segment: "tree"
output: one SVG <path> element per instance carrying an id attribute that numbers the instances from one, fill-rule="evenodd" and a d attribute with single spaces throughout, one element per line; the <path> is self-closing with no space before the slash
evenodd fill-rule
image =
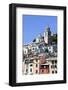
<path id="1" fill-rule="evenodd" d="M 57 42 L 57 34 L 56 34 L 52 36 L 52 42 L 58 43 Z"/>

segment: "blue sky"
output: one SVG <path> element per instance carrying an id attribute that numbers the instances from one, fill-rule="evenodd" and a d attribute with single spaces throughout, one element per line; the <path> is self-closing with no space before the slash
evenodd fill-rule
<path id="1" fill-rule="evenodd" d="M 57 31 L 57 16 L 43 16 L 30 15 L 26 15 L 22 16 L 23 20 L 22 21 L 23 27 L 22 31 L 23 30 L 22 32 L 24 32 L 24 35 L 21 36 L 24 36 L 24 44 L 28 44 L 33 41 L 33 39 L 37 37 L 41 32 L 42 36 L 44 32 L 46 27 L 49 26 L 51 31 L 51 32 L 56 33 Z"/>

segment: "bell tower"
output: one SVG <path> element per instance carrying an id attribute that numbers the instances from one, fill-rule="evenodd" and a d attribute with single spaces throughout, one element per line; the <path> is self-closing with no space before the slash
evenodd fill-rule
<path id="1" fill-rule="evenodd" d="M 46 44 L 51 44 L 51 34 L 50 27 L 46 27 L 44 34 L 44 40 Z"/>

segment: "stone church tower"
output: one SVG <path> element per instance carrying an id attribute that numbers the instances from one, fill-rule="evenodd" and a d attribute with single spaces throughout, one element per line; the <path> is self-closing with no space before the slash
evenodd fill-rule
<path id="1" fill-rule="evenodd" d="M 50 27 L 48 27 L 45 29 L 44 36 L 44 40 L 46 44 L 51 44 L 51 34 Z"/>

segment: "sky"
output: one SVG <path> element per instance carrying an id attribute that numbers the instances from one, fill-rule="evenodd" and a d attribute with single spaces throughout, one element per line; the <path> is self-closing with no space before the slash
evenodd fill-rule
<path id="1" fill-rule="evenodd" d="M 24 41 L 24 45 L 31 43 L 33 40 L 35 38 L 40 34 L 44 35 L 43 34 L 47 26 L 49 26 L 51 31 L 51 32 L 56 33 L 57 33 L 57 16 L 43 16 L 29 15 L 25 15 L 23 16 L 22 17 L 22 24 L 23 28 L 22 29 L 22 35 L 23 33 L 22 37 L 23 35 L 22 39 L 24 36 L 24 40 L 22 41 Z"/>

